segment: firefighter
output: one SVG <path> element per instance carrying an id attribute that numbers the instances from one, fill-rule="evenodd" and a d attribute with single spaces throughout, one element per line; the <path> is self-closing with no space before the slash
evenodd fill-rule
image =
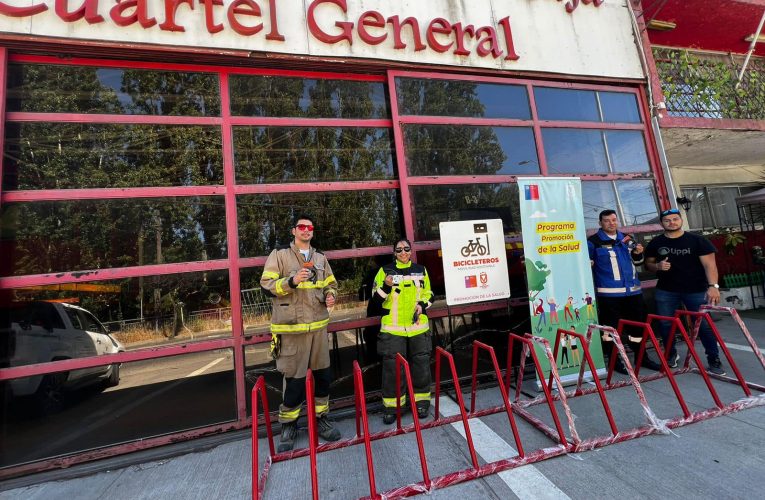
<path id="1" fill-rule="evenodd" d="M 389 425 L 395 421 L 397 404 L 396 397 L 396 354 L 401 353 L 409 362 L 413 385 L 416 411 L 419 418 L 427 417 L 430 405 L 430 392 L 431 378 L 430 367 L 431 337 L 429 333 L 429 321 L 425 313 L 431 302 L 432 294 L 428 274 L 425 267 L 411 261 L 411 243 L 406 239 L 401 239 L 393 245 L 395 261 L 381 267 L 376 276 L 372 299 L 380 303 L 384 310 L 378 342 L 378 351 L 383 358 L 382 379 L 382 397 L 384 408 L 383 422 Z M 405 379 L 402 370 L 401 383 L 401 406 L 406 405 L 406 390 Z"/>
<path id="2" fill-rule="evenodd" d="M 308 367 L 312 370 L 315 383 L 315 399 L 318 433 L 325 441 L 337 441 L 341 436 L 328 417 L 329 405 L 329 389 L 331 381 L 328 330 L 329 311 L 335 304 L 337 284 L 329 263 L 323 253 L 312 247 L 310 243 L 314 235 L 314 227 L 311 217 L 299 215 L 291 232 L 294 238 L 289 246 L 280 247 L 273 250 L 267 259 L 260 283 L 263 290 L 273 297 L 271 325 L 272 343 L 272 355 L 276 360 L 277 370 L 283 374 L 283 398 L 278 417 L 282 426 L 278 452 L 292 450 L 297 433 L 297 422 L 305 396 L 305 381 Z"/>

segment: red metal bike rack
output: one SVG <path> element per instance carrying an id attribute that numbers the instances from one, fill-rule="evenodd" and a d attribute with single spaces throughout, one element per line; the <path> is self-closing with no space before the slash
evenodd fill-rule
<path id="1" fill-rule="evenodd" d="M 274 463 L 310 455 L 310 461 L 313 499 L 319 498 L 316 454 L 364 443 L 369 481 L 369 498 L 401 498 L 420 494 L 568 453 L 580 452 L 632 439 L 765 404 L 765 394 L 752 396 L 751 389 L 765 393 L 765 387 L 745 381 L 709 314 L 710 311 L 729 313 L 738 324 L 764 369 L 765 359 L 735 309 L 716 306 L 703 306 L 699 312 L 677 311 L 674 317 L 649 315 L 646 323 L 620 320 L 618 328 L 591 324 L 585 335 L 558 328 L 554 350 L 546 339 L 528 334 L 509 333 L 507 363 L 504 380 L 493 348 L 478 341 L 473 342 L 473 354 L 470 408 L 467 412 L 452 354 L 439 347 L 435 352 L 435 419 L 422 424 L 414 411 L 412 424 L 403 427 L 401 422 L 400 387 L 403 368 L 410 402 L 414 402 L 414 392 L 408 363 L 401 354 L 396 356 L 397 384 L 397 426 L 393 429 L 370 434 L 362 372 L 358 362 L 353 362 L 353 372 L 356 414 L 356 437 L 319 445 L 315 419 L 314 382 L 310 369 L 306 377 L 306 391 L 309 443 L 308 448 L 276 454 L 266 395 L 265 379 L 261 376 L 252 390 L 252 495 L 254 499 L 262 498 L 268 473 Z M 423 477 L 421 481 L 378 494 L 375 479 L 372 442 L 377 440 L 415 432 Z M 454 423 L 461 420 L 464 429 L 471 463 L 469 468 L 430 478 L 422 431 Z M 470 429 L 470 419 L 500 413 L 507 413 L 518 455 L 480 465 Z M 610 428 L 610 434 L 583 439 L 577 433 L 568 400 L 597 392 Z M 632 385 L 649 424 L 625 431 L 618 429 L 606 396 L 607 391 Z M 702 320 L 708 322 L 736 378 L 707 374 L 694 345 Z M 568 392 L 562 385 L 555 362 L 561 337 L 564 333 L 580 340 L 586 365 L 581 364 L 576 387 Z M 682 411 L 682 416 L 660 421 L 650 407 L 640 384 L 667 377 Z M 478 355 L 482 352 L 489 354 L 504 404 L 495 407 L 476 409 Z M 715 403 L 715 407 L 691 413 L 676 382 L 676 376 L 695 372 L 702 376 Z M 671 370 L 666 360 L 672 341 L 662 350 L 651 326 L 652 321 L 671 321 L 671 340 L 679 332 L 689 349 L 682 369 Z M 601 383 L 589 348 L 594 332 L 609 334 L 614 340 L 605 384 Z M 448 362 L 460 412 L 456 415 L 442 417 L 439 412 L 441 390 L 441 364 L 444 357 Z M 528 452 L 524 450 L 514 417 L 515 412 L 558 445 Z M 533 361 L 542 394 L 532 399 L 521 400 L 522 381 L 527 355 Z M 621 332 L 627 326 L 642 328 L 644 333 L 636 358 L 637 366 L 633 367 L 621 341 Z M 711 380 L 716 379 L 742 386 L 746 397 L 726 405 L 721 400 Z M 640 364 L 649 340 L 660 354 L 661 372 L 640 377 Z M 258 409 L 262 405 L 270 453 L 258 475 Z M 522 344 L 521 360 L 516 377 L 515 398 L 510 402 L 511 362 L 515 342 Z M 547 403 L 555 427 L 551 427 L 528 411 L 528 407 Z M 627 380 L 611 381 L 617 355 L 621 358 L 628 373 Z M 550 375 L 546 380 L 537 355 L 536 346 L 542 349 L 550 364 Z M 555 404 L 559 400 L 567 417 L 570 437 L 565 435 Z M 693 334 L 689 335 L 681 321 L 682 316 L 696 318 Z M 595 388 L 582 388 L 587 368 Z M 553 380 L 558 391 L 553 393 Z M 692 359 L 696 367 L 689 366 Z"/>

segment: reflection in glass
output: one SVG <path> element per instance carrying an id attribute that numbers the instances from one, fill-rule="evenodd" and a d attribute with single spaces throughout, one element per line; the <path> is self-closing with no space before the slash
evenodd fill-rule
<path id="1" fill-rule="evenodd" d="M 356 127 L 234 127 L 234 152 L 237 183 L 265 183 L 388 179 L 394 178 L 391 139 L 388 129 Z"/>
<path id="2" fill-rule="evenodd" d="M 231 335 L 231 313 L 228 271 L 215 271 L 140 277 L 106 281 L 93 281 L 64 284 L 35 286 L 13 289 L 1 298 L 0 307 L 5 311 L 18 311 L 11 315 L 18 318 L 18 326 L 13 328 L 17 335 L 35 331 L 38 327 L 46 331 L 87 330 L 92 337 L 96 334 L 108 334 L 119 345 L 112 348 L 110 343 L 103 342 L 95 347 L 109 352 L 82 351 L 83 346 L 77 347 L 78 357 L 107 354 L 116 349 L 121 351 L 181 341 L 204 340 Z M 27 357 L 19 359 L 18 364 L 25 364 L 52 361 L 38 357 L 57 350 L 46 344 L 46 350 L 24 351 Z M 63 333 L 59 332 L 48 340 L 62 343 Z M 37 304 L 33 308 L 34 314 L 26 312 L 29 304 Z M 72 348 L 59 343 L 72 352 Z"/>
<path id="3" fill-rule="evenodd" d="M 0 209 L 0 243 L 3 249 L 3 257 L 0 261 L 0 275 L 19 275 L 109 268 L 225 258 L 226 254 L 225 210 L 223 197 L 191 197 L 187 198 L 156 198 L 152 199 L 56 201 L 27 203 L 5 203 Z"/>
<path id="4" fill-rule="evenodd" d="M 325 118 L 389 119 L 386 86 L 381 82 L 365 82 L 345 80 L 333 80 L 245 75 L 230 75 L 231 114 L 237 116 Z"/>
<path id="5" fill-rule="evenodd" d="M 542 120 L 581 121 L 600 121 L 599 113 L 596 98 L 594 91 L 540 87 L 534 87 L 534 93 L 538 116 Z"/>
<path id="6" fill-rule="evenodd" d="M 449 221 L 498 218 L 502 220 L 505 234 L 516 233 L 520 231 L 518 192 L 517 184 L 502 184 L 484 184 L 425 186 L 412 186 L 411 190 L 415 210 L 416 222 L 415 239 L 420 240 L 439 240 L 439 222 Z"/>
<path id="7" fill-rule="evenodd" d="M 42 123 L 9 123 L 6 130 L 4 160 L 3 189 L 61 189 L 72 188 L 182 186 L 223 184 L 221 135 L 219 127 L 74 123 Z"/>
<path id="8" fill-rule="evenodd" d="M 692 209 L 686 212 L 687 223 L 690 229 L 698 229 L 711 228 L 715 227 L 714 222 L 707 197 L 708 192 L 705 188 L 682 187 L 682 195 L 692 201 Z"/>
<path id="9" fill-rule="evenodd" d="M 509 175 L 530 174 L 539 174 L 539 168 L 533 132 L 532 128 L 471 126 L 405 124 L 403 128 L 408 172 L 413 175 L 482 175 L 505 174 Z"/>
<path id="10" fill-rule="evenodd" d="M 75 372 L 62 372 L 18 379 L 11 382 L 11 388 L 20 390 L 0 418 L 3 446 L 0 456 L 0 468 L 153 437 L 236 420 L 235 384 L 232 350 L 226 349 L 92 368 L 94 372 L 109 371 L 118 366 L 118 382 L 110 387 L 102 383 L 81 385 L 74 380 Z"/>
<path id="11" fill-rule="evenodd" d="M 290 193 L 266 195 L 242 195 L 237 198 L 240 250 L 242 256 L 250 257 L 268 255 L 276 246 L 288 244 L 292 239 L 291 230 L 294 217 L 300 214 L 307 214 L 311 216 L 316 227 L 313 246 L 322 250 L 328 250 L 386 245 L 403 232 L 400 216 L 400 204 L 396 190 L 369 190 L 365 191 L 353 191 L 313 193 Z"/>
<path id="12" fill-rule="evenodd" d="M 652 180 L 617 180 L 616 186 L 622 206 L 623 214 L 622 224 L 626 225 L 637 225 L 658 223 L 658 205 L 654 183 Z"/>
<path id="13" fill-rule="evenodd" d="M 635 94 L 619 92 L 605 92 L 599 91 L 598 95 L 603 115 L 602 121 L 616 123 L 641 123 L 640 115 L 638 109 L 637 102 Z"/>
<path id="14" fill-rule="evenodd" d="M 609 130 L 605 132 L 613 173 L 648 172 L 650 168 L 649 164 L 642 132 L 638 131 Z"/>
<path id="15" fill-rule="evenodd" d="M 468 82 L 468 81 L 396 78 L 396 91 L 400 115 L 456 116 L 461 117 L 527 119 L 531 117 L 526 86 Z"/>
<path id="16" fill-rule="evenodd" d="M 337 301 L 331 316 L 332 322 L 363 318 L 366 316 L 368 302 L 372 292 L 372 284 L 374 277 L 381 266 L 392 261 L 392 254 L 388 253 L 379 256 L 344 259 L 330 259 L 330 264 L 338 284 L 338 292 Z M 271 297 L 267 296 L 260 288 L 260 281 L 263 271 L 262 267 L 241 269 L 241 280 L 244 327 L 246 336 L 267 333 L 271 314 Z"/>
<path id="17" fill-rule="evenodd" d="M 584 213 L 585 225 L 587 229 L 599 228 L 599 213 L 604 210 L 617 210 L 617 203 L 613 183 L 610 181 L 582 181 L 582 188 L 583 212 Z"/>
<path id="18" fill-rule="evenodd" d="M 608 173 L 608 166 L 605 149 L 603 142 L 602 132 L 598 130 L 562 129 L 548 129 L 542 129 L 544 147 L 548 166 L 549 173 Z"/>
<path id="19" fill-rule="evenodd" d="M 8 64 L 7 111 L 62 113 L 105 113 L 109 114 L 215 116 L 220 116 L 219 78 L 215 74 L 116 68 L 102 68 L 91 66 L 32 64 Z"/>

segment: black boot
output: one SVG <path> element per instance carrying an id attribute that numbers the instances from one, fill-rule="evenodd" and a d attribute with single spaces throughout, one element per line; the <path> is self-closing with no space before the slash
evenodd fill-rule
<path id="1" fill-rule="evenodd" d="M 642 361 L 640 366 L 647 369 L 655 371 L 661 371 L 661 365 L 657 362 L 650 358 L 646 349 L 643 355 Z M 637 342 L 629 342 L 630 347 L 633 352 L 633 359 L 636 366 L 637 362 L 641 343 Z"/>
<path id="2" fill-rule="evenodd" d="M 292 450 L 294 446 L 294 442 L 296 438 L 297 434 L 297 421 L 293 421 L 291 422 L 286 422 L 282 423 L 281 433 L 280 437 L 280 441 L 278 447 L 278 452 L 280 453 Z"/>

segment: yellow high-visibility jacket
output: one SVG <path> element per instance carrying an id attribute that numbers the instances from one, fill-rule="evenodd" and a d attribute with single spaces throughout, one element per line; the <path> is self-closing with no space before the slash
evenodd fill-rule
<path id="1" fill-rule="evenodd" d="M 374 292 L 371 300 L 382 301 L 382 307 L 388 311 L 381 319 L 381 332 L 389 333 L 393 335 L 409 337 L 424 333 L 430 328 L 428 318 L 424 312 L 430 306 L 433 294 L 430 287 L 430 281 L 425 267 L 419 264 L 411 262 L 403 264 L 396 260 L 395 262 L 384 266 L 379 270 L 375 278 Z M 392 275 L 398 283 L 394 283 L 392 287 L 385 284 L 386 275 Z M 414 316 L 417 304 L 422 306 L 423 312 L 415 322 Z"/>
<path id="2" fill-rule="evenodd" d="M 276 334 L 295 334 L 318 330 L 326 327 L 329 321 L 329 313 L 326 306 L 326 295 L 337 294 L 337 283 L 328 261 L 322 252 L 310 247 L 308 259 L 315 271 L 315 280 L 303 281 L 293 288 L 290 284 L 290 279 L 304 266 L 305 258 L 292 242 L 289 247 L 280 247 L 272 251 L 266 262 L 260 282 L 262 289 L 273 297 L 273 308 L 271 322 L 271 333 Z"/>

